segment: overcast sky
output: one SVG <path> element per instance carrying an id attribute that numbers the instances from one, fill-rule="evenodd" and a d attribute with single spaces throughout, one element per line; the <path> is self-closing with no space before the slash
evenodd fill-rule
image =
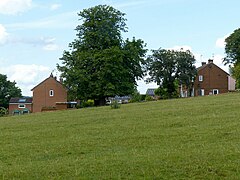
<path id="1" fill-rule="evenodd" d="M 240 11 L 239 12 L 240 0 L 0 0 L 0 74 L 6 74 L 11 81 L 15 80 L 17 84 L 22 90 L 24 95 L 32 95 L 31 89 L 37 84 L 49 76 L 53 70 L 55 75 L 60 75 L 56 71 L 56 64 L 60 63 L 59 59 L 62 55 L 64 50 L 68 50 L 68 44 L 74 40 L 76 32 L 74 29 L 79 23 L 77 13 L 83 9 L 102 4 L 111 5 L 121 11 L 126 13 L 128 32 L 122 35 L 125 38 L 131 38 L 134 36 L 145 41 L 149 50 L 161 48 L 178 49 L 182 47 L 191 50 L 194 54 L 197 60 L 196 66 L 199 66 L 201 61 L 206 61 L 210 58 L 214 57 L 214 62 L 228 72 L 228 67 L 224 67 L 221 60 L 224 56 L 224 39 L 232 32 L 239 27 Z M 140 80 L 138 89 L 141 93 L 145 93 L 147 88 L 157 86 L 154 84 L 146 84 Z"/>

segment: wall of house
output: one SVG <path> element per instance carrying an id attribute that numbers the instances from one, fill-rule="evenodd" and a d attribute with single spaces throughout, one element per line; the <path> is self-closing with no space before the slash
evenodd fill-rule
<path id="1" fill-rule="evenodd" d="M 31 113 L 32 111 L 32 104 L 25 104 L 25 108 L 19 108 L 18 105 L 20 104 L 15 103 L 17 104 L 9 104 L 9 114 L 12 114 L 14 110 L 18 110 L 21 111 L 27 108 Z M 25 103 L 20 103 L 23 104 Z"/>
<path id="2" fill-rule="evenodd" d="M 231 91 L 235 91 L 236 87 L 236 80 L 230 76 L 228 76 L 228 90 Z"/>
<path id="3" fill-rule="evenodd" d="M 42 108 L 45 107 L 56 107 L 56 102 L 66 102 L 67 100 L 67 90 L 63 87 L 64 86 L 53 78 L 55 77 L 50 77 L 44 81 L 38 85 L 38 86 L 33 89 L 33 112 L 41 112 Z M 50 90 L 53 90 L 53 96 L 50 96 Z"/>
<path id="4" fill-rule="evenodd" d="M 212 94 L 214 89 L 218 89 L 218 93 L 227 93 L 228 91 L 228 74 L 220 68 L 214 64 L 213 63 L 209 63 L 205 65 L 203 66 L 205 67 L 200 67 L 194 85 L 195 92 L 194 94 L 195 96 L 199 96 L 200 95 L 199 93 L 200 89 L 204 89 L 204 95 L 207 95 Z M 199 76 L 202 75 L 203 77 L 203 81 L 199 81 Z"/>
<path id="5" fill-rule="evenodd" d="M 63 110 L 67 109 L 67 104 L 65 103 L 56 103 L 56 106 L 57 110 Z"/>

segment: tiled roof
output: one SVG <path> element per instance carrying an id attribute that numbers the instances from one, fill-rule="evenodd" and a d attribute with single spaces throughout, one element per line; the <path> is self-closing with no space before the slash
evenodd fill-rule
<path id="1" fill-rule="evenodd" d="M 204 64 L 206 65 L 203 65 L 197 68 L 197 72 L 198 71 L 206 67 L 207 67 L 208 64 Z"/>
<path id="2" fill-rule="evenodd" d="M 32 91 L 39 86 L 49 79 L 51 79 L 49 78 L 53 79 L 58 83 L 62 85 L 63 85 L 61 82 L 56 79 L 56 77 L 53 77 L 51 74 L 50 77 L 47 78 L 41 82 L 33 88 L 30 90 Z"/>
<path id="3" fill-rule="evenodd" d="M 206 64 L 197 68 L 197 71 L 199 71 L 207 67 L 211 66 L 215 66 L 216 67 L 228 75 L 230 74 L 228 73 L 215 64 L 213 63 L 209 63 L 207 64 Z"/>
<path id="4" fill-rule="evenodd" d="M 14 103 L 24 103 L 22 104 L 27 103 L 32 103 L 32 97 L 24 97 L 18 98 L 20 97 L 14 97 L 16 98 L 11 98 L 9 102 L 9 104 Z"/>

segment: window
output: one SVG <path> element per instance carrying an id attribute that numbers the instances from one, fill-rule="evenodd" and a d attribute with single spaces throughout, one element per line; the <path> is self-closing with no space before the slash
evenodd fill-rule
<path id="1" fill-rule="evenodd" d="M 199 81 L 202 82 L 203 80 L 203 76 L 201 75 L 199 75 Z"/>
<path id="2" fill-rule="evenodd" d="M 18 108 L 25 108 L 26 107 L 25 104 L 20 104 L 19 103 Z"/>
<path id="3" fill-rule="evenodd" d="M 53 97 L 54 95 L 54 90 L 50 90 L 49 92 L 49 96 Z"/>
<path id="4" fill-rule="evenodd" d="M 204 89 L 201 89 L 201 96 L 202 96 L 206 95 L 204 93 Z"/>
<path id="5" fill-rule="evenodd" d="M 213 89 L 213 93 L 214 95 L 219 94 L 219 93 L 218 89 Z"/>

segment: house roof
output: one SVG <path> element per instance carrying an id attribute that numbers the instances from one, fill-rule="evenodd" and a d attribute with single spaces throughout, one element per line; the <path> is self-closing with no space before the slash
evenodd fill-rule
<path id="1" fill-rule="evenodd" d="M 205 64 L 197 68 L 197 71 L 201 71 L 199 70 L 203 69 L 209 65 L 207 64 Z"/>
<path id="2" fill-rule="evenodd" d="M 57 77 L 53 77 L 52 73 L 50 76 L 41 82 L 33 88 L 30 90 L 32 91 L 39 86 L 45 82 L 50 79 L 54 79 L 56 82 L 60 84 L 64 87 L 62 83 L 55 78 Z"/>
<path id="3" fill-rule="evenodd" d="M 9 102 L 9 104 L 16 103 L 24 103 L 22 104 L 27 103 L 32 103 L 32 97 L 13 97 L 15 98 L 11 98 Z"/>
<path id="4" fill-rule="evenodd" d="M 147 90 L 146 95 L 154 96 L 155 94 L 155 92 L 156 88 L 150 88 L 148 89 Z"/>
<path id="5" fill-rule="evenodd" d="M 197 68 L 197 71 L 199 71 L 203 69 L 212 65 L 216 67 L 228 75 L 231 75 L 225 71 L 215 64 L 213 63 L 208 63 L 206 64 L 205 64 Z"/>

